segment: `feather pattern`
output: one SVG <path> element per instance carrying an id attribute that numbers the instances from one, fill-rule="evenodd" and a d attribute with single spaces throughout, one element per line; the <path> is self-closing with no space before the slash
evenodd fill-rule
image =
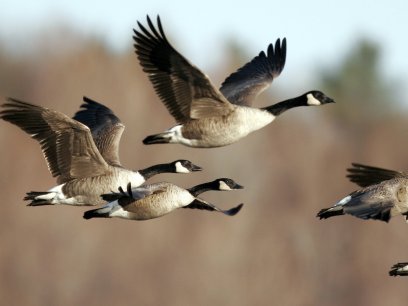
<path id="1" fill-rule="evenodd" d="M 267 53 L 263 51 L 249 62 L 226 78 L 221 87 L 220 90 L 227 99 L 233 104 L 240 105 L 251 106 L 254 99 L 263 91 L 270 86 L 273 80 L 278 77 L 284 68 L 286 59 L 286 38 L 284 38 L 282 42 L 278 38 L 275 44 L 275 48 L 272 43 L 268 46 Z"/>
<path id="2" fill-rule="evenodd" d="M 73 119 L 78 121 L 89 127 L 97 148 L 107 163 L 114 166 L 121 166 L 119 155 L 119 144 L 125 127 L 117 116 L 113 112 L 111 109 L 87 97 L 83 97 L 84 102 L 81 106 L 81 109 L 74 115 Z"/>
<path id="3" fill-rule="evenodd" d="M 108 170 L 108 166 L 96 147 L 89 128 L 81 123 L 59 112 L 14 99 L 8 97 L 8 102 L 3 105 L 3 109 L 0 113 L 2 119 L 18 126 L 40 143 L 43 154 L 47 162 L 48 167 L 51 173 L 54 177 L 58 177 L 58 182 L 61 183 L 71 180 L 91 176 L 101 175 Z"/>
<path id="4" fill-rule="evenodd" d="M 390 170 L 382 168 L 370 166 L 357 163 L 352 163 L 352 167 L 347 169 L 348 172 L 347 177 L 352 182 L 362 187 L 366 187 L 372 185 L 377 184 L 383 181 L 389 180 L 394 178 L 403 177 L 408 178 L 408 174 L 394 170 Z"/>
<path id="5" fill-rule="evenodd" d="M 209 78 L 180 54 L 173 47 L 168 41 L 163 30 L 159 16 L 157 19 L 157 29 L 147 15 L 147 20 L 150 31 L 138 22 L 139 30 L 134 30 L 135 51 L 143 69 L 148 75 L 156 92 L 172 115 L 178 123 L 183 123 L 191 119 L 197 119 L 209 117 L 227 115 L 234 108 L 212 84 Z"/>

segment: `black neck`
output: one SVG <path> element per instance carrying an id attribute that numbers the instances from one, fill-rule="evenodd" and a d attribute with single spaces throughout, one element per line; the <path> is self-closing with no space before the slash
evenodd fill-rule
<path id="1" fill-rule="evenodd" d="M 192 194 L 192 195 L 196 197 L 197 196 L 202 193 L 210 190 L 214 190 L 213 182 L 206 182 L 208 183 L 203 183 L 192 187 L 187 190 Z"/>
<path id="2" fill-rule="evenodd" d="M 270 113 L 275 116 L 277 116 L 289 109 L 296 107 L 302 106 L 306 106 L 307 104 L 303 97 L 297 97 L 295 98 L 286 100 L 264 108 L 263 109 L 268 111 Z"/>
<path id="3" fill-rule="evenodd" d="M 147 168 L 139 170 L 138 171 L 146 180 L 157 174 L 164 173 L 170 173 L 174 172 L 174 168 L 169 164 L 158 164 Z"/>

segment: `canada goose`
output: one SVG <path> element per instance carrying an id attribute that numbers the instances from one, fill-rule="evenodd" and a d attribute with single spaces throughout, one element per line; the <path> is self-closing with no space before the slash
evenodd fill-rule
<path id="1" fill-rule="evenodd" d="M 364 219 L 374 219 L 388 222 L 392 216 L 403 215 L 407 218 L 408 210 L 408 175 L 401 172 L 359 164 L 352 164 L 354 167 L 347 169 L 349 173 L 348 176 L 351 181 L 356 183 L 363 188 L 353 192 L 338 202 L 332 208 L 322 209 L 317 215 L 320 219 L 327 218 L 338 215 L 349 214 Z"/>
<path id="2" fill-rule="evenodd" d="M 395 264 L 391 267 L 391 271 L 390 269 L 389 274 L 391 276 L 407 276 L 408 274 L 408 262 L 403 262 Z"/>
<path id="3" fill-rule="evenodd" d="M 99 195 L 116 190 L 120 186 L 126 186 L 130 181 L 135 187 L 143 184 L 147 179 L 156 174 L 165 172 L 180 173 L 187 173 L 201 170 L 201 168 L 186 160 L 180 160 L 167 164 L 161 164 L 137 171 L 128 170 L 120 166 L 118 151 L 119 140 L 124 128 L 117 117 L 110 111 L 109 117 L 115 117 L 115 124 L 103 118 L 107 113 L 102 116 L 102 120 L 93 126 L 94 135 L 98 134 L 95 139 L 101 151 L 99 151 L 88 127 L 76 120 L 70 118 L 64 114 L 50 109 L 9 98 L 7 103 L 2 105 L 3 109 L 0 113 L 0 118 L 18 126 L 33 138 L 39 141 L 44 156 L 51 174 L 57 178 L 58 185 L 45 192 L 29 192 L 23 200 L 30 200 L 30 206 L 59 204 L 78 205 L 96 205 L 104 202 Z M 85 99 L 92 113 L 96 105 L 91 103 L 89 99 Z M 85 110 L 81 110 L 83 119 L 87 118 Z"/>
<path id="4" fill-rule="evenodd" d="M 137 188 L 131 188 L 131 184 L 128 185 L 126 194 L 120 186 L 119 193 L 114 193 L 102 195 L 103 199 L 110 202 L 102 208 L 86 211 L 83 216 L 86 220 L 95 217 L 110 218 L 115 217 L 134 220 L 145 220 L 160 217 L 178 208 L 191 208 L 222 212 L 227 215 L 233 216 L 239 212 L 243 205 L 241 204 L 228 210 L 222 210 L 214 205 L 203 200 L 197 197 L 200 193 L 210 190 L 227 190 L 240 189 L 244 188 L 230 179 L 217 179 L 217 180 L 192 187 L 188 189 L 184 189 L 173 184 L 165 182 L 142 186 Z"/>
<path id="5" fill-rule="evenodd" d="M 274 47 L 270 43 L 266 54 L 262 51 L 253 59 L 228 77 L 223 83 L 219 91 L 214 87 L 209 78 L 174 49 L 167 39 L 163 30 L 159 16 L 157 18 L 157 29 L 153 24 L 148 15 L 147 20 L 150 32 L 138 21 L 140 30 L 134 30 L 135 51 L 141 65 L 151 81 L 156 92 L 171 114 L 179 124 L 163 133 L 149 136 L 143 140 L 143 144 L 172 143 L 177 143 L 192 147 L 217 147 L 229 145 L 272 122 L 278 115 L 291 108 L 301 106 L 312 106 L 335 102 L 321 92 L 314 90 L 297 97 L 263 108 L 253 108 L 251 105 L 256 96 L 268 87 L 284 68 L 286 56 L 286 38 L 281 42 L 277 40 Z"/>

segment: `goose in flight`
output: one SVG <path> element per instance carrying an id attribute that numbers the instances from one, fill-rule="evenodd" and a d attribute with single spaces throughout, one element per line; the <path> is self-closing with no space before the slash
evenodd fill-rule
<path id="1" fill-rule="evenodd" d="M 192 147 L 208 148 L 225 146 L 236 142 L 250 133 L 259 129 L 269 124 L 279 115 L 291 108 L 302 106 L 315 106 L 335 102 L 320 91 L 315 90 L 307 92 L 298 97 L 283 101 L 267 107 L 261 108 L 251 107 L 253 100 L 279 76 L 284 67 L 286 58 L 286 39 L 276 41 L 275 46 L 269 45 L 266 53 L 262 51 L 249 62 L 226 78 L 219 90 L 213 85 L 208 77 L 179 53 L 166 38 L 159 16 L 156 27 L 147 15 L 148 29 L 138 22 L 139 30 L 134 29 L 134 46 L 139 62 L 151 81 L 156 92 L 178 124 L 165 132 L 149 136 L 143 140 L 143 144 L 177 143 Z"/>
<path id="2" fill-rule="evenodd" d="M 349 214 L 359 218 L 379 220 L 388 222 L 392 216 L 403 215 L 407 219 L 408 211 L 408 174 L 402 172 L 353 163 L 351 168 L 347 169 L 349 173 L 347 176 L 351 181 L 359 185 L 361 189 L 353 192 L 338 202 L 333 207 L 322 209 L 317 216 L 321 219 L 339 215 Z"/>
<path id="3" fill-rule="evenodd" d="M 134 186 L 139 186 L 152 176 L 159 173 L 187 173 L 201 170 L 201 168 L 186 160 L 178 160 L 168 164 L 161 164 L 137 171 L 128 170 L 122 167 L 119 158 L 119 142 L 124 129 L 124 126 L 111 110 L 101 104 L 86 98 L 81 110 L 72 119 L 60 112 L 18 100 L 9 98 L 7 103 L 3 104 L 0 114 L 0 118 L 19 127 L 39 142 L 49 170 L 53 177 L 57 177 L 58 185 L 45 192 L 28 192 L 24 199 L 31 201 L 28 205 L 34 206 L 41 205 L 66 204 L 71 205 L 96 205 L 104 203 L 99 195 L 116 190 L 120 186 L 126 186 L 129 182 Z"/>
<path id="4" fill-rule="evenodd" d="M 133 220 L 146 220 L 160 217 L 173 211 L 178 208 L 190 208 L 221 212 L 227 215 L 232 216 L 238 213 L 244 204 L 242 204 L 227 210 L 223 210 L 208 202 L 198 198 L 198 194 L 211 190 L 227 191 L 237 189 L 242 189 L 243 187 L 232 180 L 227 178 L 222 178 L 186 189 L 170 183 L 164 182 L 142 186 L 137 188 L 132 188 L 130 182 L 125 193 L 120 186 L 119 193 L 113 193 L 102 195 L 102 198 L 108 202 L 104 207 L 87 211 L 83 214 L 85 219 L 98 218 L 112 218 L 114 217 Z"/>

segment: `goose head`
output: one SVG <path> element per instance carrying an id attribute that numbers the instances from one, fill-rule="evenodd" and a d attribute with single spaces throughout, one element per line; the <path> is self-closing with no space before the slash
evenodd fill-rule
<path id="1" fill-rule="evenodd" d="M 212 184 L 212 188 L 213 190 L 228 191 L 236 189 L 241 189 L 245 188 L 241 185 L 240 185 L 233 180 L 228 178 L 220 178 L 215 180 L 210 184 Z"/>
<path id="2" fill-rule="evenodd" d="M 308 92 L 303 95 L 306 101 L 306 105 L 311 106 L 316 106 L 325 104 L 330 103 L 334 103 L 335 101 L 331 98 L 327 96 L 322 92 L 317 90 L 313 90 Z"/>
<path id="3" fill-rule="evenodd" d="M 173 172 L 176 173 L 188 173 L 193 172 L 200 171 L 203 169 L 202 168 L 192 163 L 192 162 L 188 160 L 184 160 L 180 159 L 182 160 L 177 160 L 171 163 L 170 164 L 173 169 Z"/>

